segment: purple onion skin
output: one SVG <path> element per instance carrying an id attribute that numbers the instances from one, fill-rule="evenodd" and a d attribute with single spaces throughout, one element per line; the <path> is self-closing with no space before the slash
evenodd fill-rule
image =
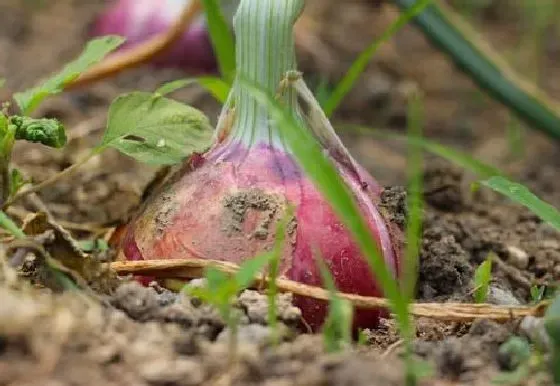
<path id="1" fill-rule="evenodd" d="M 94 22 L 90 31 L 90 36 L 119 35 L 124 37 L 128 40 L 119 50 L 125 50 L 154 36 L 169 29 L 188 0 L 177 1 L 169 0 L 117 0 L 106 9 Z M 152 60 L 151 64 L 160 67 L 178 68 L 196 74 L 217 74 L 217 64 L 209 35 L 203 20 L 198 20 L 167 50 Z"/>
<path id="2" fill-rule="evenodd" d="M 238 264 L 262 252 L 274 248 L 276 223 L 284 214 L 285 203 L 289 202 L 295 206 L 294 227 L 288 231 L 280 267 L 281 276 L 309 285 L 321 286 L 321 276 L 315 261 L 315 256 L 322 256 L 330 269 L 337 287 L 340 291 L 368 296 L 383 296 L 369 267 L 349 232 L 324 198 L 290 155 L 263 142 L 249 147 L 243 144 L 229 141 L 227 145 L 220 145 L 207 153 L 191 159 L 166 188 L 147 202 L 143 210 L 129 226 L 123 240 L 122 249 L 127 260 L 158 259 L 179 259 L 188 256 L 206 259 L 223 260 Z M 375 184 L 362 185 L 341 164 L 337 164 L 342 177 L 350 188 L 371 230 L 381 247 L 388 267 L 398 275 L 401 252 L 394 242 L 398 238 L 397 229 L 386 222 L 375 205 L 379 198 L 380 188 Z M 327 314 L 327 303 L 298 295 L 294 303 L 301 308 L 304 320 L 315 332 L 320 328 Z M 377 327 L 381 310 L 356 310 L 354 318 L 354 329 Z M 362 181 L 374 181 L 370 175 L 364 175 Z"/>

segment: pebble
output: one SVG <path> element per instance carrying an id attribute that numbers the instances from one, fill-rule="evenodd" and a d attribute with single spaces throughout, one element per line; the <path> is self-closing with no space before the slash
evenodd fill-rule
<path id="1" fill-rule="evenodd" d="M 487 301 L 488 303 L 496 305 L 513 306 L 517 306 L 522 304 L 510 291 L 491 285 L 490 285 L 488 290 Z"/>
<path id="2" fill-rule="evenodd" d="M 531 316 L 525 316 L 522 320 L 519 326 L 520 331 L 521 331 L 528 337 L 530 341 L 538 345 L 546 347 L 550 347 L 550 339 L 545 329 L 544 324 L 544 319 Z"/>
<path id="3" fill-rule="evenodd" d="M 507 250 L 509 257 L 508 261 L 514 266 L 520 269 L 527 269 L 529 262 L 529 256 L 527 252 L 515 246 L 507 246 Z"/>
<path id="4" fill-rule="evenodd" d="M 258 324 L 251 324 L 247 325 L 238 325 L 237 337 L 239 342 L 250 344 L 255 344 L 259 346 L 264 345 L 271 342 L 272 334 L 272 328 Z M 217 342 L 221 342 L 225 343 L 229 341 L 230 331 L 227 327 L 219 334 L 217 338 Z M 284 330 L 279 328 L 278 332 L 282 335 Z"/>

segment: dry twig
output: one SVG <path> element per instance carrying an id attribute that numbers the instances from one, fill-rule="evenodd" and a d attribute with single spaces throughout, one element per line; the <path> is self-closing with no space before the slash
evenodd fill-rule
<path id="1" fill-rule="evenodd" d="M 487 304 L 444 303 L 415 303 L 410 305 L 410 313 L 416 317 L 424 317 L 441 320 L 463 322 L 468 322 L 481 318 L 490 319 L 499 322 L 506 322 L 516 318 L 527 316 L 542 316 L 549 302 L 542 302 L 534 306 L 498 306 Z M 187 259 L 170 260 L 120 261 L 111 263 L 111 268 L 120 274 L 130 274 L 150 276 L 158 278 L 179 278 L 190 279 L 203 277 L 206 268 L 213 267 L 229 274 L 234 274 L 240 268 L 234 264 L 226 262 L 192 258 Z M 278 290 L 284 292 L 290 292 L 294 294 L 329 301 L 329 292 L 321 288 L 307 285 L 294 281 L 282 278 L 278 278 L 276 282 Z M 357 308 L 387 308 L 389 304 L 388 300 L 384 298 L 369 297 L 352 294 L 342 293 L 341 297 L 351 302 Z M 267 284 L 270 279 L 259 274 L 255 278 L 255 285 L 260 285 L 264 280 Z"/>

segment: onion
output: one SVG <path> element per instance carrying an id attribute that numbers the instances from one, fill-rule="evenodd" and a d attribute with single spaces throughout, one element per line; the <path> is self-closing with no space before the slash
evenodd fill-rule
<path id="1" fill-rule="evenodd" d="M 282 131 L 270 118 L 269 112 L 236 80 L 218 123 L 214 144 L 206 153 L 191 157 L 163 188 L 148 200 L 141 211 L 128 226 L 122 246 L 125 257 L 130 260 L 153 259 L 177 259 L 189 257 L 230 261 L 237 264 L 274 247 L 276 225 L 283 217 L 289 205 L 295 208 L 294 216 L 288 227 L 279 271 L 282 276 L 309 285 L 321 286 L 321 276 L 315 260 L 318 255 L 325 260 L 340 291 L 370 296 L 382 296 L 367 263 L 350 233 L 296 161 L 282 137 Z M 303 0 L 242 0 L 235 18 L 235 29 L 237 33 L 237 65 L 239 73 L 274 92 L 287 71 L 295 68 L 294 40 L 290 32 L 303 7 Z M 314 132 L 355 198 L 388 266 L 393 273 L 398 274 L 400 247 L 392 236 L 396 228 L 387 223 L 377 207 L 382 189 L 368 173 L 354 161 L 330 126 L 325 124 L 320 133 Z M 324 321 L 328 306 L 322 301 L 298 296 L 294 302 L 301 308 L 304 320 L 316 331 Z M 376 327 L 380 310 L 357 310 L 354 319 L 354 328 Z M 282 102 L 297 114 L 301 110 L 292 89 L 281 97 Z"/>
<path id="2" fill-rule="evenodd" d="M 120 47 L 123 49 L 141 43 L 158 34 L 167 31 L 178 18 L 182 11 L 192 0 L 117 0 L 104 11 L 95 21 L 90 32 L 92 36 L 99 36 L 115 34 L 127 38 L 127 43 Z M 201 15 L 166 52 L 152 60 L 153 64 L 160 66 L 181 68 L 187 71 L 198 73 L 213 73 L 217 71 L 217 66 L 210 38 L 207 30 L 205 16 Z"/>

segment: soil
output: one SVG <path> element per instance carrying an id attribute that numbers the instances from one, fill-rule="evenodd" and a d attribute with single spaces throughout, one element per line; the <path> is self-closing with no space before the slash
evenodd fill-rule
<path id="1" fill-rule="evenodd" d="M 267 299 L 261 292 L 248 290 L 236 297 L 235 309 L 240 321 L 235 358 L 230 357 L 230 332 L 217 310 L 190 296 L 176 294 L 154 284 L 146 288 L 130 280 L 77 272 L 90 283 L 90 292 L 68 290 L 48 285 L 38 257 L 28 253 L 23 259 L 25 278 L 3 263 L 0 277 L 0 385 L 400 385 L 404 384 L 403 349 L 394 320 L 384 318 L 377 329 L 363 331 L 361 342 L 338 353 L 326 353 L 321 336 L 302 332 L 300 311 L 292 305 L 289 293 L 277 296 L 279 344 L 271 344 L 272 328 L 267 325 Z M 419 87 L 425 95 L 425 136 L 461 149 L 508 172 L 552 204 L 560 208 L 560 156 L 557 144 L 530 128 L 523 129 L 523 153 L 511 152 L 506 132 L 510 116 L 502 106 L 479 94 L 476 88 L 411 25 L 384 44 L 333 120 L 350 152 L 386 187 L 381 204 L 393 222 L 404 228 L 406 211 L 405 179 L 406 151 L 401 144 L 341 128 L 350 122 L 402 132 L 406 130 L 406 95 L 410 87 Z M 469 188 L 474 176 L 442 160 L 427 155 L 424 183 L 425 208 L 417 294 L 418 302 L 473 301 L 473 272 L 492 252 L 495 256 L 488 302 L 504 305 L 531 303 L 531 286 L 553 286 L 560 278 L 560 235 L 530 212 L 484 189 L 474 192 Z M 110 149 L 89 161 L 73 177 L 64 179 L 8 211 L 27 226 L 48 252 L 71 264 L 82 258 L 59 227 L 78 240 L 108 239 L 114 226 L 126 220 L 143 199 L 158 170 L 139 163 Z M 104 4 L 103 0 L 40 2 L 2 0 L 0 14 L 10 16 L 0 24 L 0 74 L 8 80 L 0 98 L 6 100 L 12 92 L 32 85 L 76 56 L 87 39 L 87 27 Z M 68 127 L 69 145 L 58 151 L 32 144 L 18 142 L 12 162 L 34 181 L 44 180 L 83 158 L 101 139 L 109 102 L 123 91 L 152 90 L 166 81 L 186 76 L 179 71 L 143 67 L 84 88 L 49 99 L 36 115 L 59 118 Z M 533 337 L 538 320 L 527 319 L 500 325 L 484 319 L 468 324 L 416 319 L 415 358 L 425 360 L 433 371 L 420 382 L 426 385 L 488 385 L 511 362 L 498 348 L 513 335 Z M 346 0 L 343 13 L 337 0 L 307 0 L 304 38 L 299 44 L 300 66 L 312 87 L 323 78 L 335 83 L 360 51 L 398 16 L 397 10 L 385 2 Z M 517 50 L 526 27 L 514 0 L 502 1 L 498 12 L 495 0 L 475 15 L 475 25 L 502 55 Z M 558 33 L 549 33 L 539 62 L 542 87 L 551 95 L 560 99 Z M 173 97 L 203 110 L 215 122 L 220 106 L 200 89 L 193 87 L 173 93 Z M 91 266 L 112 259 L 114 251 L 93 250 L 88 256 Z M 58 225 L 47 224 L 44 219 L 27 217 L 28 213 L 43 210 L 45 205 Z M 521 384 L 553 384 L 543 372 Z M 1 262 L 17 262 L 16 255 L 2 246 Z M 249 198 L 239 198 L 246 207 L 264 210 Z"/>

